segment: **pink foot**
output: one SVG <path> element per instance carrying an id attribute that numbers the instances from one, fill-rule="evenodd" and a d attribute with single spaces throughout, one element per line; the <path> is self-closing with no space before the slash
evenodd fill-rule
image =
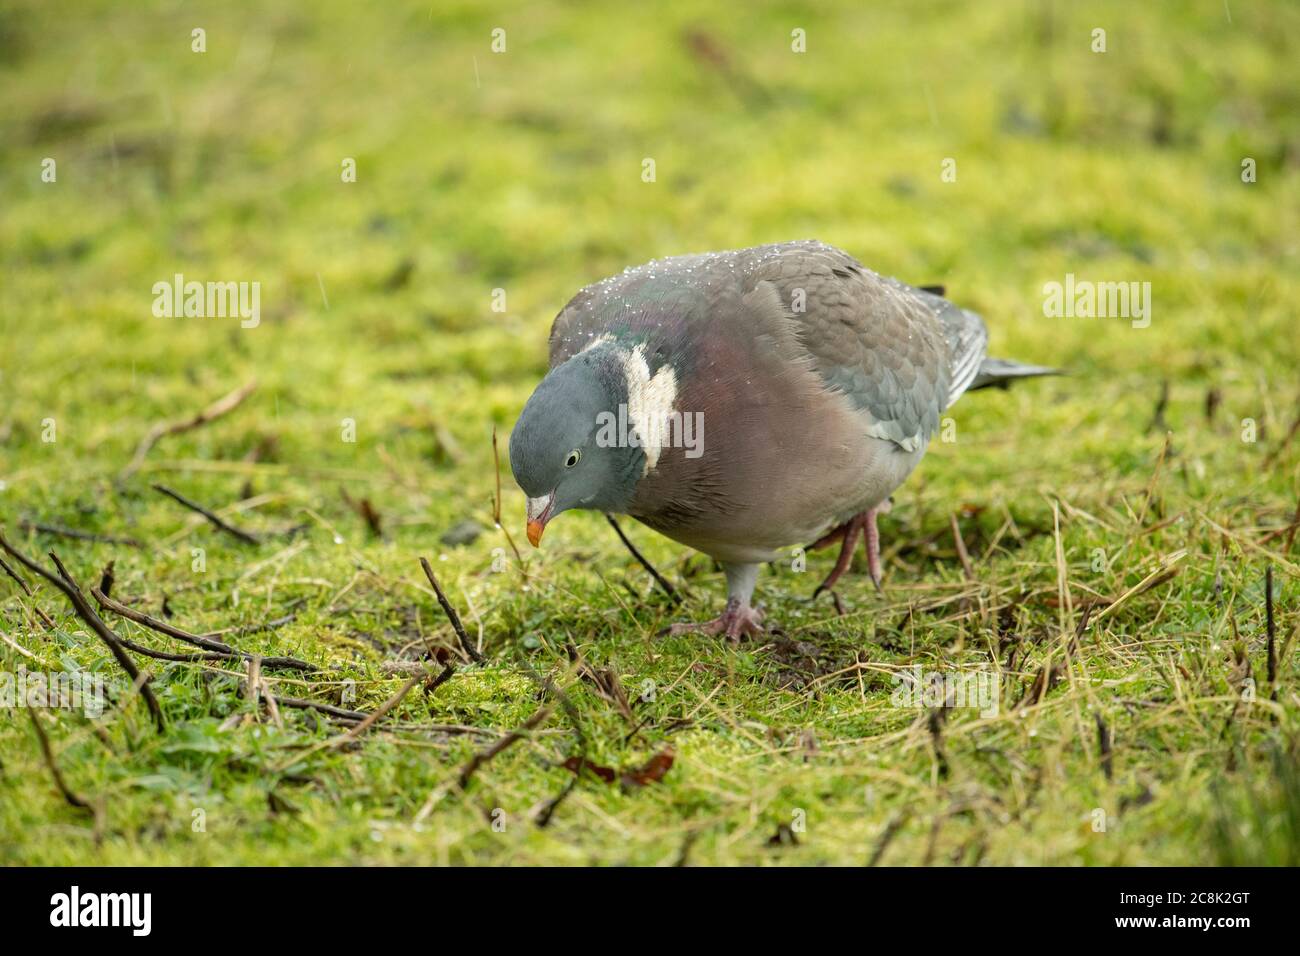
<path id="1" fill-rule="evenodd" d="M 700 633 L 708 635 L 724 634 L 731 642 L 739 642 L 743 636 L 756 637 L 763 633 L 761 612 L 742 603 L 736 598 L 728 599 L 724 612 L 712 621 L 699 623 L 688 622 L 676 623 L 667 628 L 664 633 L 674 636 L 690 633 Z"/>

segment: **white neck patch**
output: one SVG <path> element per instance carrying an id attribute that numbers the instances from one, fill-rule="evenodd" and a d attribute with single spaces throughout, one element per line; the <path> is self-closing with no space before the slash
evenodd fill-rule
<path id="1" fill-rule="evenodd" d="M 674 370 L 666 363 L 651 377 L 646 357 L 644 344 L 639 344 L 630 352 L 622 350 L 618 352 L 625 373 L 627 392 L 627 412 L 629 424 L 635 428 L 645 457 L 644 475 L 656 468 L 668 430 L 664 427 L 673 411 L 676 394 L 676 382 Z"/>

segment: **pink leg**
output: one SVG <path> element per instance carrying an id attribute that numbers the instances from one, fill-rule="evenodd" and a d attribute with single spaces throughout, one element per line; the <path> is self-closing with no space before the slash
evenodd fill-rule
<path id="1" fill-rule="evenodd" d="M 881 508 L 877 507 L 865 511 L 865 528 L 864 543 L 870 576 L 877 590 L 882 591 L 882 582 L 883 574 L 880 554 L 879 535 L 877 525 L 877 514 Z"/>
<path id="2" fill-rule="evenodd" d="M 846 522 L 833 529 L 813 543 L 807 546 L 806 550 L 815 550 L 826 547 L 835 542 L 843 540 L 847 532 L 850 522 Z"/>
<path id="3" fill-rule="evenodd" d="M 870 577 L 878 591 L 882 591 L 883 570 L 881 559 L 877 515 L 889 511 L 889 505 L 884 503 L 852 517 L 845 523 L 835 528 L 809 547 L 810 550 L 825 546 L 837 540 L 842 541 L 841 550 L 834 567 L 825 580 L 818 586 L 813 595 L 814 600 L 824 591 L 830 591 L 836 599 L 837 610 L 840 610 L 840 602 L 832 589 L 850 565 L 852 554 L 859 534 L 863 535 L 866 556 Z"/>
<path id="4" fill-rule="evenodd" d="M 814 601 L 824 591 L 831 590 L 842 575 L 848 569 L 857 538 L 862 529 L 861 516 L 855 516 L 844 525 L 843 544 L 835 565 L 831 572 L 815 591 L 813 597 Z"/>

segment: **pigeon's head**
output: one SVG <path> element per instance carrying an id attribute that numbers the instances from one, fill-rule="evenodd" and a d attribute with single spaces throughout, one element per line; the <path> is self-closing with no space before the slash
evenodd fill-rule
<path id="1" fill-rule="evenodd" d="M 640 449 L 623 442 L 609 440 L 609 422 L 618 420 L 620 403 L 626 405 L 627 387 L 623 367 L 613 350 L 599 348 L 578 354 L 550 372 L 531 395 L 510 437 L 510 459 L 514 477 L 527 496 L 527 536 L 533 545 L 538 547 L 545 526 L 555 515 L 576 508 L 613 512 L 626 510 L 643 469 L 644 458 Z"/>

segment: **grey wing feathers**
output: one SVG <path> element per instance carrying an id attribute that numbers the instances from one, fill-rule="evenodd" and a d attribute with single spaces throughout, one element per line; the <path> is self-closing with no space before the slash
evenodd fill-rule
<path id="1" fill-rule="evenodd" d="M 974 382 L 987 355 L 988 336 L 986 327 L 978 314 L 961 308 L 935 294 L 923 292 L 924 297 L 932 301 L 949 346 L 951 379 L 945 408 L 951 406 Z"/>
<path id="2" fill-rule="evenodd" d="M 799 337 L 828 386 L 847 395 L 869 418 L 867 433 L 893 442 L 909 452 L 924 445 L 938 428 L 940 415 L 975 378 L 988 340 L 981 320 L 936 295 L 874 273 L 843 252 L 821 243 L 809 241 L 746 250 L 756 256 L 752 275 L 776 285 L 793 321 L 799 322 Z"/>

